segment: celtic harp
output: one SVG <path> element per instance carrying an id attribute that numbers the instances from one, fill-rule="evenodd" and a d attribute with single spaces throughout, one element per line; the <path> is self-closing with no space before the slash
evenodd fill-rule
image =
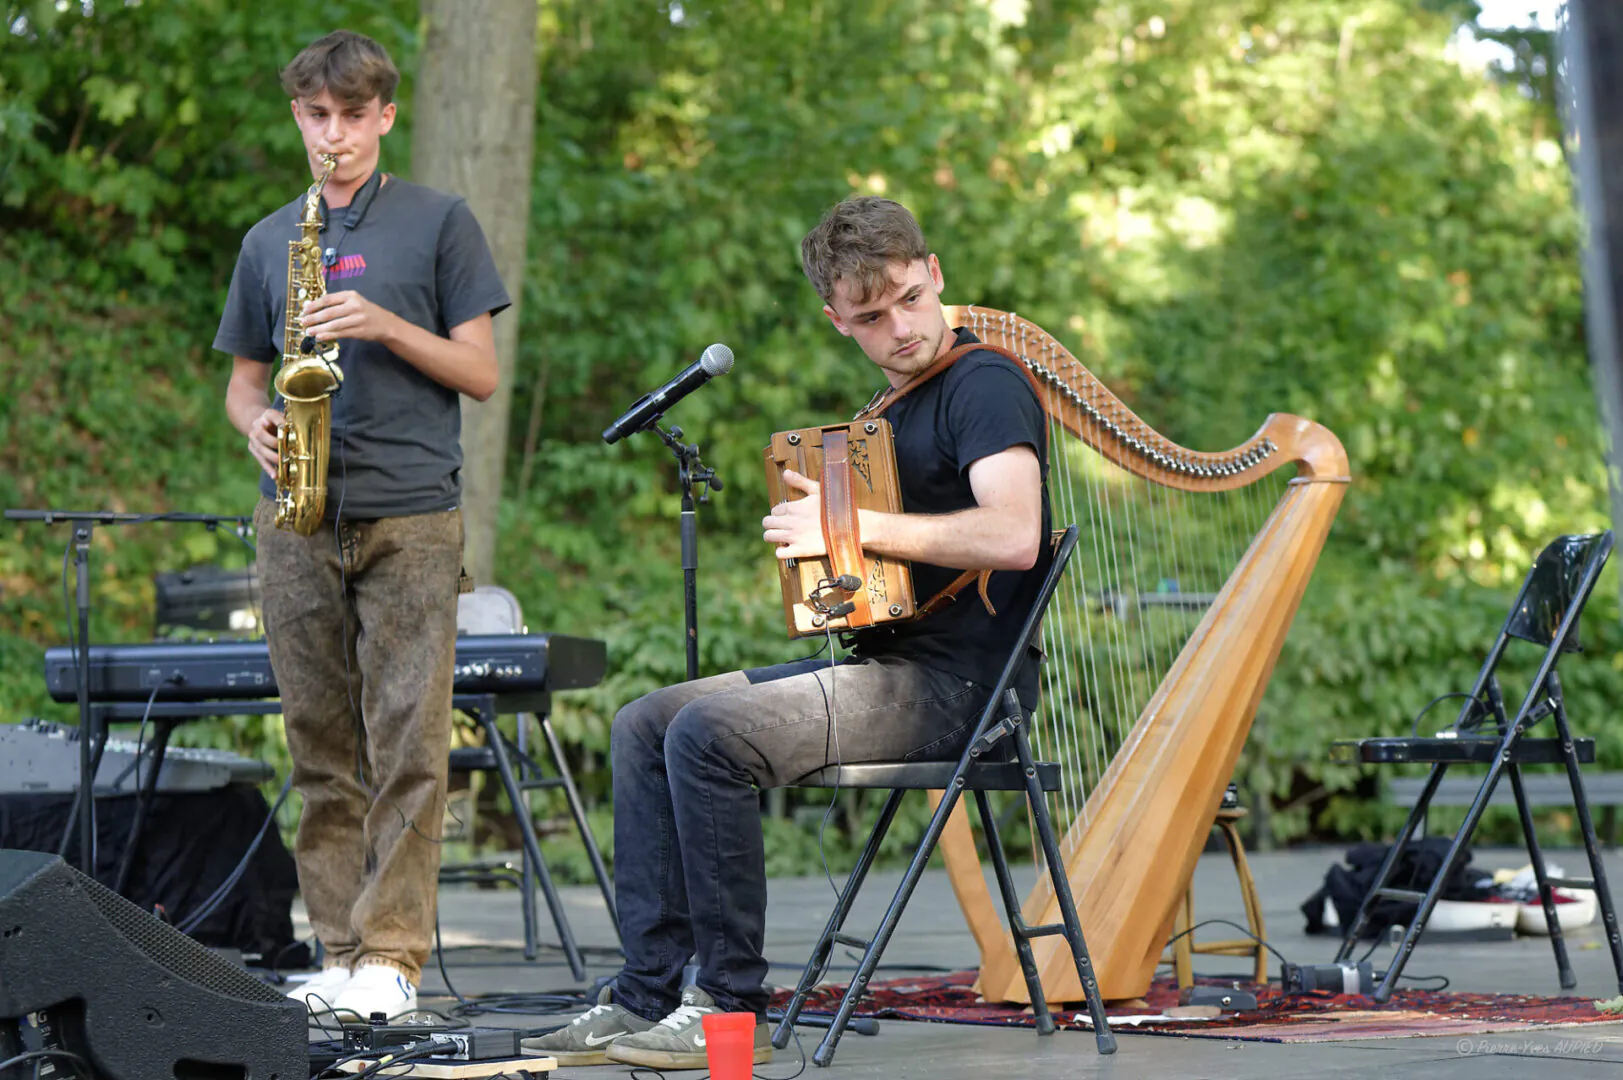
<path id="1" fill-rule="evenodd" d="M 1228 452 L 1204 453 L 1184 449 L 1149 427 L 1048 333 L 1014 314 L 976 307 L 949 307 L 946 320 L 1018 355 L 1037 377 L 1050 423 L 1050 502 L 1056 527 L 1075 522 L 1083 534 L 1044 623 L 1043 701 L 1031 731 L 1038 758 L 1061 763 L 1063 783 L 1049 804 L 1057 827 L 1066 829 L 1060 848 L 1104 998 L 1137 999 L 1146 992 L 1168 939 L 1176 905 L 1186 888 L 1285 638 L 1349 482 L 1346 453 L 1331 431 L 1300 417 L 1274 413 L 1250 439 Z M 1029 1001 L 1016 953 L 989 891 L 961 803 L 940 842 L 951 882 L 982 956 L 979 991 L 989 1001 Z M 1032 942 L 1049 1002 L 1080 1001 L 1076 969 L 1060 936 Z M 1045 872 L 1022 905 L 1028 926 L 1061 921 Z"/>

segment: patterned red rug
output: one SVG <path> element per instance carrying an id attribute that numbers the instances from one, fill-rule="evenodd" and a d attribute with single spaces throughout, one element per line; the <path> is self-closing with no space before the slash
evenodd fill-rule
<path id="1" fill-rule="evenodd" d="M 1118 1032 L 1276 1042 L 1301 1042 L 1509 1032 L 1598 1023 L 1623 1023 L 1623 1016 L 1599 1012 L 1591 998 L 1400 990 L 1384 1005 L 1366 996 L 1324 992 L 1284 995 L 1278 986 L 1246 987 L 1258 995 L 1258 1010 L 1202 1020 L 1165 1015 L 1178 1004 L 1174 979 L 1157 980 L 1145 998 L 1148 1008 L 1109 1010 L 1113 1028 Z M 857 1011 L 857 1016 L 1003 1026 L 1034 1026 L 1033 1016 L 1023 1007 L 982 1002 L 972 988 L 977 972 L 971 971 L 874 983 Z M 845 987 L 829 986 L 817 990 L 807 1002 L 806 1012 L 833 1015 Z M 1054 1017 L 1061 1027 L 1087 1030 L 1086 1012 L 1067 1011 Z M 773 997 L 773 1007 L 786 1005 L 791 992 L 781 991 Z"/>

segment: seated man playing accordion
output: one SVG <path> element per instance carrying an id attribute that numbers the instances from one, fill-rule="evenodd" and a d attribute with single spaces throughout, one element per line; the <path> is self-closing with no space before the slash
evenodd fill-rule
<path id="1" fill-rule="evenodd" d="M 617 904 L 627 962 L 593 1008 L 568 1027 L 525 1045 L 568 1066 L 612 1061 L 668 1069 L 706 1067 L 700 1016 L 710 1011 L 753 1012 L 757 1017 L 754 1062 L 770 1061 L 763 947 L 767 888 L 757 790 L 786 785 L 831 763 L 958 759 L 1034 601 L 1048 567 L 1046 416 L 1024 373 L 998 353 L 973 348 L 975 337 L 944 322 L 941 268 L 910 211 L 890 200 L 865 196 L 840 202 L 802 242 L 803 267 L 835 329 L 857 343 L 890 383 L 878 407 L 892 428 L 904 513 L 859 512 L 862 549 L 911 561 L 916 595 L 932 596 L 969 570 L 993 571 L 983 586 L 923 618 L 857 631 L 852 654 L 842 661 L 818 658 L 715 676 L 658 690 L 620 709 L 612 729 Z M 802 496 L 772 506 L 762 534 L 780 559 L 809 559 L 825 554 L 819 487 L 809 478 L 788 471 L 783 482 Z M 1036 705 L 1037 665 L 1032 659 L 1014 684 L 1028 706 Z M 695 984 L 681 985 L 688 958 L 698 959 Z"/>

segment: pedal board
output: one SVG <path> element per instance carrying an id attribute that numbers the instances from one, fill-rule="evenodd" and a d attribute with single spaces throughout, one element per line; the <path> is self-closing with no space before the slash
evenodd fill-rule
<path id="1" fill-rule="evenodd" d="M 418 1023 L 399 1023 L 347 1024 L 343 1026 L 345 1052 L 350 1054 L 377 1051 L 381 1053 L 420 1046 L 427 1041 L 438 1044 L 440 1048 L 426 1060 L 451 1061 L 479 1061 L 512 1059 L 521 1055 L 520 1033 L 517 1029 L 478 1027 L 455 1027 L 432 1021 Z"/>
<path id="2" fill-rule="evenodd" d="M 345 1072 L 357 1072 L 382 1063 L 379 1075 L 409 1075 L 420 1078 L 469 1078 L 495 1076 L 517 1068 L 535 1074 L 556 1069 L 556 1059 L 549 1056 L 524 1056 L 518 1029 L 453 1026 L 432 1019 L 420 1022 L 353 1024 L 343 1024 L 345 1053 L 365 1055 L 337 1066 Z M 438 1044 L 434 1052 L 425 1056 L 406 1056 L 426 1042 Z M 403 1058 L 396 1064 L 382 1061 L 387 1057 Z"/>
<path id="3" fill-rule="evenodd" d="M 421 1042 L 435 1034 L 469 1029 L 453 1027 L 431 1018 L 420 1022 L 390 1023 L 346 1023 L 342 1025 L 344 1053 L 348 1054 L 371 1050 L 386 1050 Z"/>

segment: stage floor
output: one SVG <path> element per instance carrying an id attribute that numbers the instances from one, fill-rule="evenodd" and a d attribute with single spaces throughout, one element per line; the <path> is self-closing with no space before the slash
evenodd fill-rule
<path id="1" fill-rule="evenodd" d="M 1031 1030 L 883 1020 L 876 1038 L 847 1033 L 827 1074 L 808 1064 L 806 1076 L 1005 1080 L 1022 1077 L 1245 1077 L 1303 1075 L 1325 1078 L 1524 1076 L 1536 1068 L 1542 1077 L 1623 1076 L 1623 1023 L 1464 1037 L 1448 1036 L 1289 1044 L 1120 1033 L 1115 1058 L 1098 1058 L 1091 1035 L 1069 1030 L 1041 1039 Z M 517 892 L 454 887 L 442 891 L 441 913 L 449 976 L 463 995 L 579 989 L 556 949 L 544 949 L 536 963 L 525 962 L 516 947 L 522 939 Z M 1448 976 L 1451 989 L 1560 996 L 1551 949 L 1544 938 L 1519 937 L 1511 941 L 1419 946 L 1405 973 Z M 1300 907 L 1344 849 L 1325 848 L 1251 855 L 1271 944 L 1294 962 L 1327 962 L 1336 950 L 1334 940 L 1304 935 Z M 951 969 L 973 967 L 978 960 L 943 872 L 933 869 L 913 898 L 886 955 L 880 978 L 911 974 L 908 964 Z M 832 905 L 832 892 L 822 878 L 773 880 L 766 938 L 772 983 L 791 986 Z M 612 972 L 618 965 L 601 950 L 615 944 L 600 894 L 592 887 L 569 887 L 562 892 L 578 944 L 591 948 L 589 978 Z M 1611 998 L 1619 992 L 1598 921 L 1567 936 L 1580 997 Z M 1196 919 L 1225 918 L 1243 923 L 1243 909 L 1227 855 L 1205 855 L 1195 877 Z M 898 873 L 873 874 L 848 928 L 866 936 L 895 888 Z M 1489 869 L 1526 864 L 1525 850 L 1477 849 L 1472 863 Z M 758 1078 L 788 1078 L 800 1067 L 793 1042 L 769 1065 L 756 1067 Z M 1200 975 L 1248 971 L 1248 959 L 1196 956 Z M 423 981 L 422 1005 L 447 1008 L 443 982 L 432 964 Z M 483 1016 L 476 1023 L 520 1027 L 560 1023 L 565 1017 Z M 629 1066 L 558 1069 L 559 1078 L 626 1076 Z M 1580 852 L 1560 850 L 1546 856 L 1574 876 L 1588 873 Z M 1606 864 L 1615 892 L 1623 891 L 1623 852 L 1610 852 Z M 801 1039 L 808 1055 L 823 1032 L 803 1027 Z M 543 940 L 557 940 L 542 903 Z M 1371 958 L 1379 970 L 1393 951 L 1384 945 Z M 307 934 L 302 909 L 296 912 L 299 933 Z M 1205 933 L 1229 936 L 1223 927 L 1210 927 Z"/>

